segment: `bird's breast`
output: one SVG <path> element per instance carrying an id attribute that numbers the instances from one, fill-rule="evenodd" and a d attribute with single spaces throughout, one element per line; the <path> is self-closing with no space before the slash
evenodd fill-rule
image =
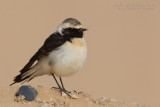
<path id="1" fill-rule="evenodd" d="M 51 72 L 58 76 L 62 77 L 63 76 L 67 76 L 75 73 L 79 71 L 80 71 L 80 70 L 83 66 L 86 60 L 87 54 L 87 48 L 85 40 L 82 38 L 75 38 L 70 42 L 68 41 L 66 42 L 56 50 L 52 51 L 49 55 L 49 59 L 51 67 Z"/>

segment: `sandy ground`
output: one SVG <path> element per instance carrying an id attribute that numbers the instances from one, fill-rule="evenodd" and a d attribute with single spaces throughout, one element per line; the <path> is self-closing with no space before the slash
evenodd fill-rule
<path id="1" fill-rule="evenodd" d="M 39 107 L 150 107 L 148 106 L 141 106 L 138 104 L 129 104 L 125 102 L 121 102 L 117 101 L 116 100 L 112 98 L 102 97 L 97 98 L 90 95 L 84 92 L 80 92 L 78 93 L 72 92 L 71 94 L 72 98 L 69 97 L 64 94 L 60 95 L 62 94 L 57 90 L 55 89 L 51 89 L 45 88 L 42 86 L 38 86 L 34 87 L 38 92 L 39 93 L 37 97 L 36 97 L 34 101 L 29 102 L 22 99 L 20 99 L 17 101 L 15 101 L 16 97 L 14 96 L 16 92 L 18 89 L 18 87 L 11 87 L 7 89 L 0 89 L 0 107 L 26 107 L 30 106 Z"/>
<path id="2" fill-rule="evenodd" d="M 6 96 L 1 98 L 2 100 L 6 100 L 6 102 L 0 104 L 5 104 L 7 107 L 7 101 L 9 106 L 23 105 L 20 103 L 13 102 L 14 90 L 5 90 L 12 83 L 14 78 L 34 54 L 43 44 L 46 38 L 51 34 L 56 31 L 57 26 L 65 19 L 71 17 L 75 18 L 81 22 L 88 31 L 83 34 L 86 41 L 88 49 L 87 61 L 83 69 L 78 73 L 72 76 L 62 78 L 66 89 L 80 91 L 82 90 L 87 93 L 97 97 L 104 96 L 108 98 L 113 98 L 121 102 L 125 101 L 130 104 L 135 102 L 143 105 L 145 104 L 154 107 L 160 107 L 160 19 L 160 0 L 0 0 L 0 84 L 1 96 Z M 57 86 L 54 80 L 51 76 L 40 76 L 27 83 L 33 86 L 35 86 L 39 84 L 45 87 Z M 41 105 L 42 103 L 33 102 L 30 104 Z M 51 92 L 52 97 L 54 97 L 54 92 Z M 39 90 L 39 94 L 45 92 Z M 79 99 L 74 100 L 79 102 Z M 83 103 L 88 103 L 82 100 Z M 3 87 L 5 91 L 1 90 Z"/>

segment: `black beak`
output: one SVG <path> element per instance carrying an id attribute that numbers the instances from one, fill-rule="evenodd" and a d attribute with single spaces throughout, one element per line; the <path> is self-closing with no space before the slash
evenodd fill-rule
<path id="1" fill-rule="evenodd" d="M 87 31 L 89 29 L 83 28 L 81 28 L 81 31 Z"/>

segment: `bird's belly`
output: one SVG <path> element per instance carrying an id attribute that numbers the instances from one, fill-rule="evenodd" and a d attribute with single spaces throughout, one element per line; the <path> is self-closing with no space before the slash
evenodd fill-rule
<path id="1" fill-rule="evenodd" d="M 85 45 L 81 47 L 82 46 L 74 46 L 73 43 L 67 42 L 57 50 L 54 51 L 50 53 L 49 58 L 50 56 L 51 73 L 54 73 L 55 75 L 60 77 L 67 76 L 71 75 L 79 71 L 80 71 L 84 64 L 86 60 L 87 55 L 87 51 L 86 44 Z"/>

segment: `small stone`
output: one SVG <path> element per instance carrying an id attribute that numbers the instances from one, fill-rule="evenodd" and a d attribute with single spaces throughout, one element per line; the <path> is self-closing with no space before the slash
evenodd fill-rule
<path id="1" fill-rule="evenodd" d="M 25 97 L 22 95 L 18 95 L 20 96 L 16 96 L 14 97 L 14 101 L 19 102 L 19 101 L 23 101 Z"/>
<path id="2" fill-rule="evenodd" d="M 116 100 L 112 98 L 110 98 L 110 101 L 115 102 L 116 102 Z"/>
<path id="3" fill-rule="evenodd" d="M 43 103 L 43 99 L 41 98 L 38 98 L 37 97 L 36 102 L 40 103 Z"/>
<path id="4" fill-rule="evenodd" d="M 72 95 L 70 96 L 74 99 L 77 99 L 79 97 L 76 95 Z"/>
<path id="5" fill-rule="evenodd" d="M 26 102 L 22 101 L 23 104 L 26 104 Z"/>
<path id="6" fill-rule="evenodd" d="M 86 97 L 90 98 L 92 97 L 88 94 L 82 91 L 77 94 L 80 95 L 81 95 L 86 98 Z"/>
<path id="7" fill-rule="evenodd" d="M 88 102 L 91 104 L 93 104 L 93 102 L 91 101 Z"/>
<path id="8" fill-rule="evenodd" d="M 59 101 L 58 101 L 54 103 L 54 106 L 62 106 L 63 104 L 63 102 Z"/>
<path id="9" fill-rule="evenodd" d="M 85 92 L 81 91 L 77 94 L 85 95 L 84 96 L 87 94 Z"/>
<path id="10" fill-rule="evenodd" d="M 68 96 L 66 93 L 62 92 L 62 96 L 64 97 Z"/>
<path id="11" fill-rule="evenodd" d="M 24 100 L 29 101 L 33 101 L 38 94 L 38 93 L 33 87 L 25 85 L 24 85 L 20 87 L 18 91 L 15 95 L 16 97 L 21 96 L 21 95 L 25 97 Z"/>
<path id="12" fill-rule="evenodd" d="M 102 102 L 103 101 L 107 101 L 107 98 L 105 97 L 101 97 Z"/>
<path id="13" fill-rule="evenodd" d="M 76 99 L 78 98 L 78 96 L 77 92 L 73 91 L 72 90 L 71 95 L 70 93 L 71 98 Z"/>
<path id="14" fill-rule="evenodd" d="M 53 99 L 52 98 L 49 99 L 52 103 Z"/>

